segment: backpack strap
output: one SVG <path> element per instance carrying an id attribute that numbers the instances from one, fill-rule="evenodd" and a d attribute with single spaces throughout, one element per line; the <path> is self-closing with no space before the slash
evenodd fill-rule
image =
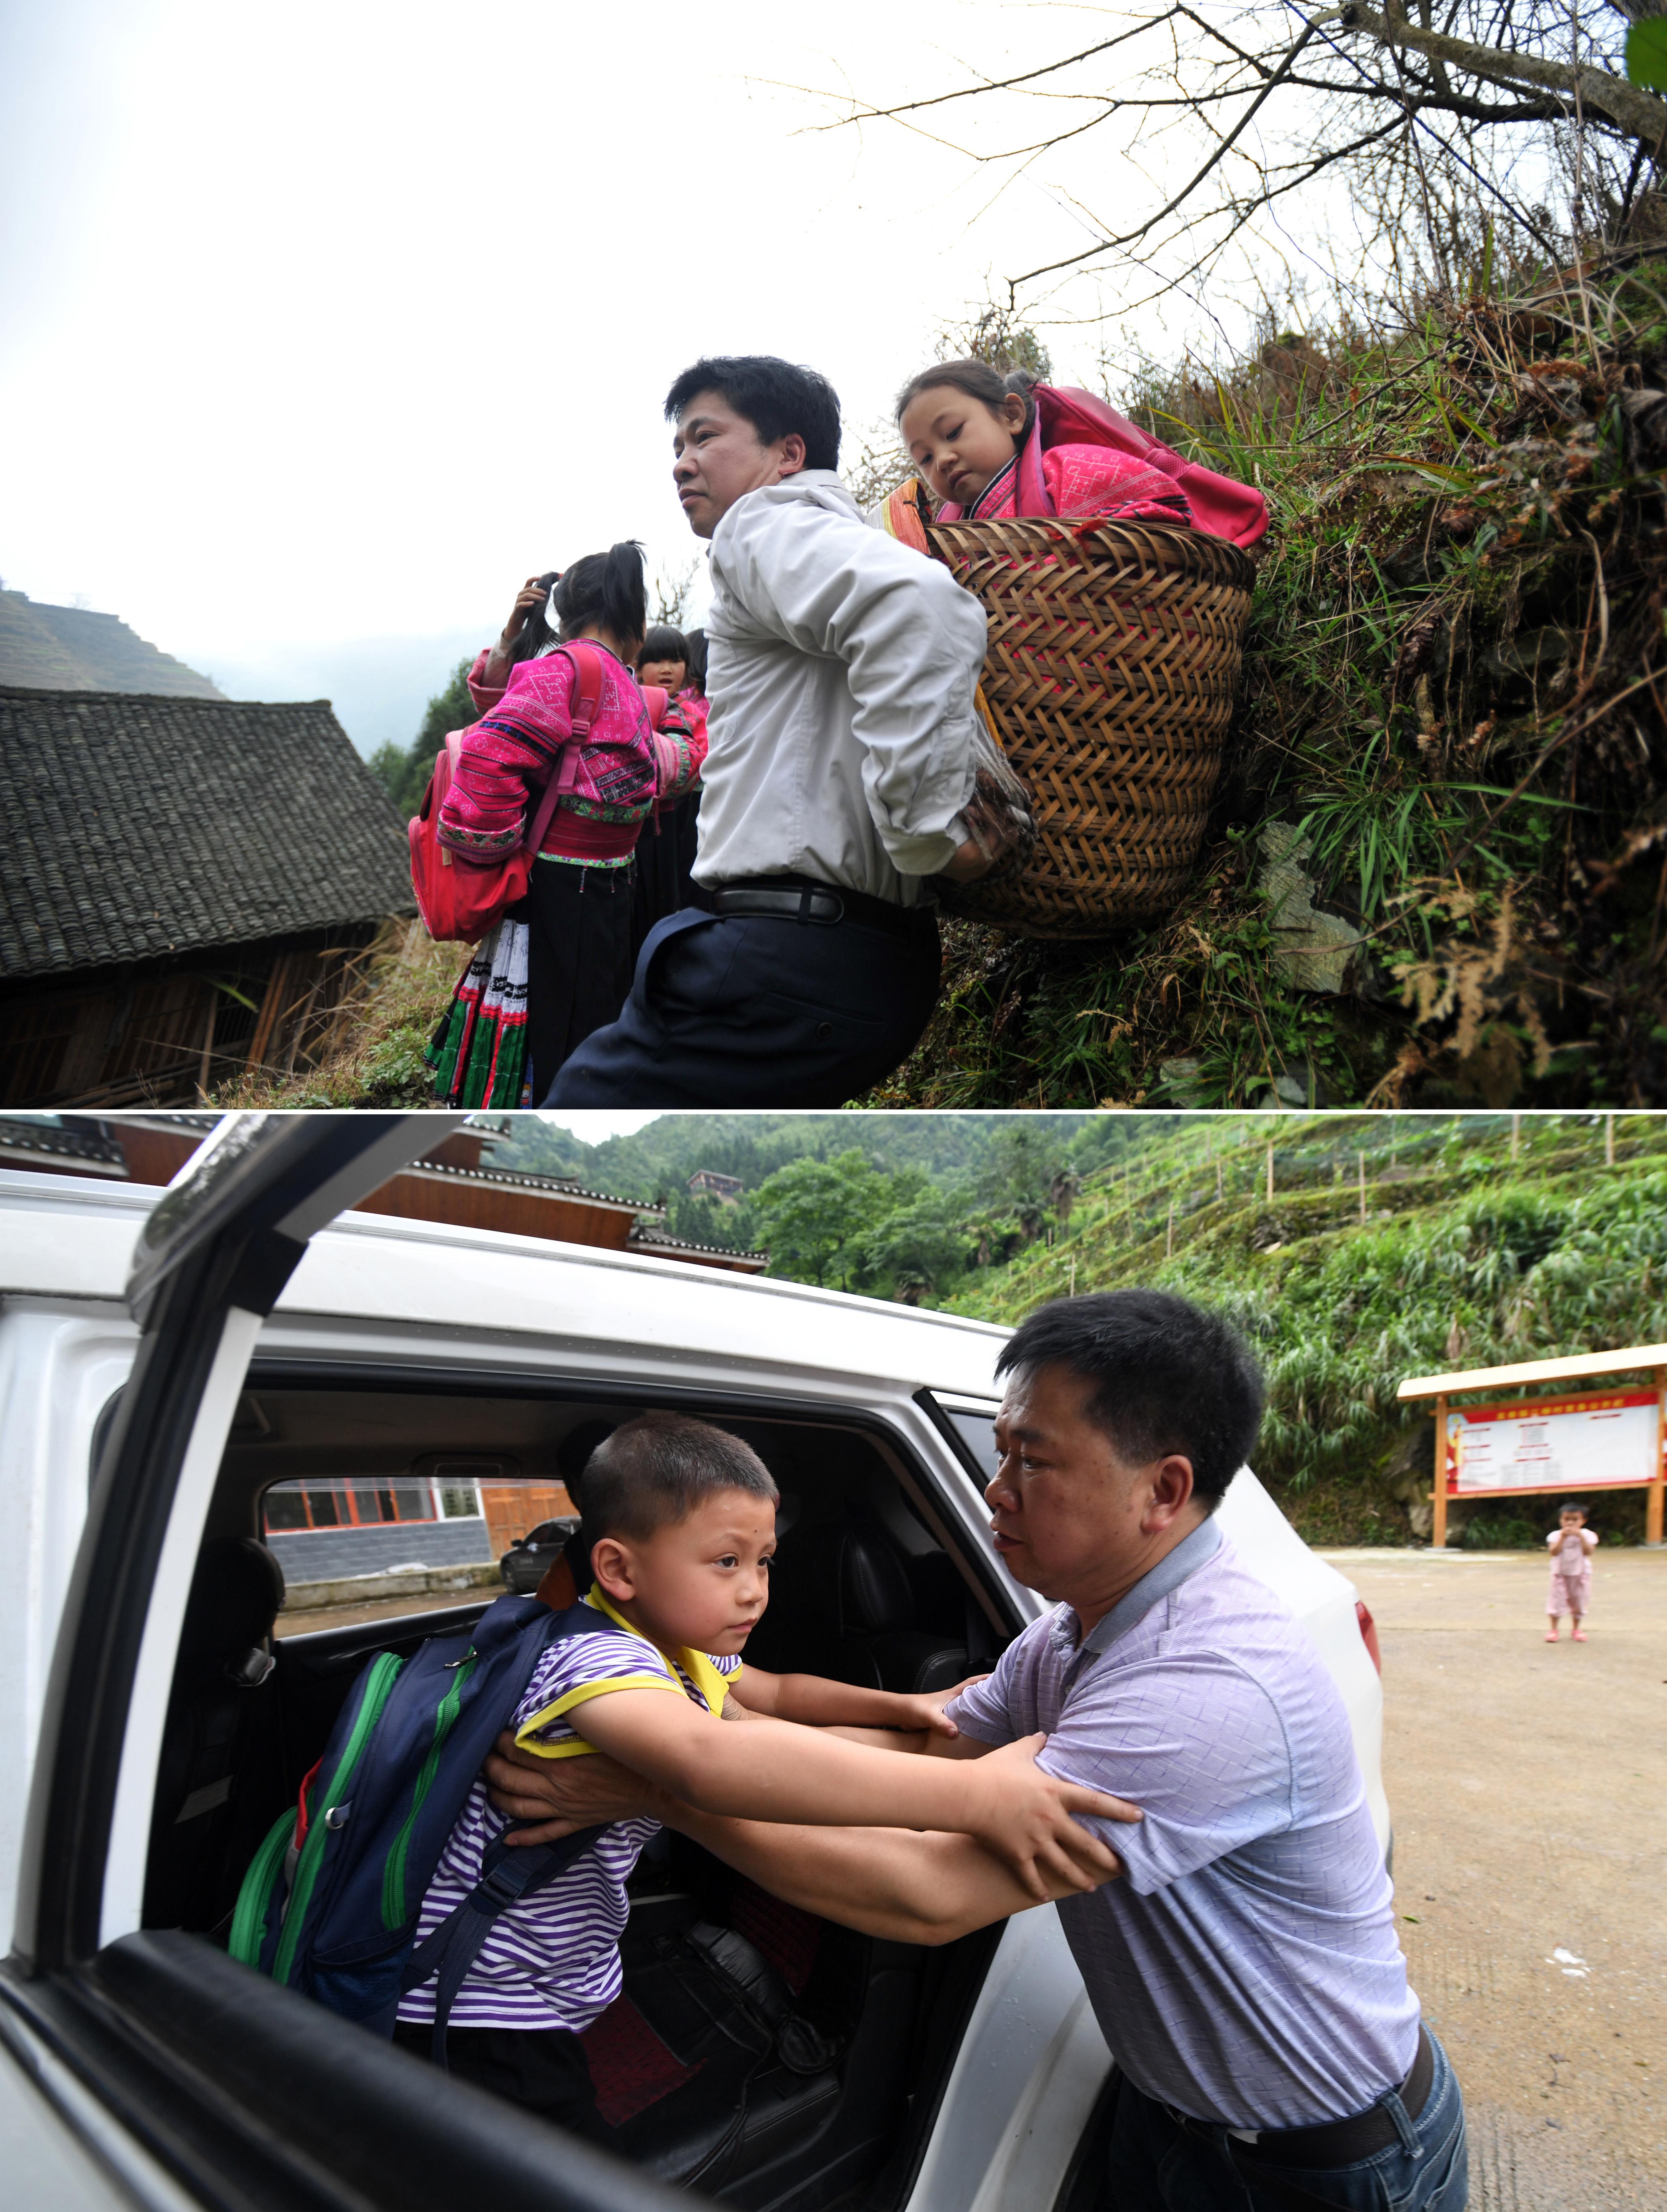
<path id="1" fill-rule="evenodd" d="M 446 2069 L 447 2027 L 453 2003 L 496 1918 L 505 1911 L 551 1882 L 607 1831 L 603 1825 L 585 1829 L 550 1844 L 509 1850 L 500 1839 L 489 1849 L 482 1880 L 413 1953 L 401 1978 L 402 1997 L 438 1974 L 431 2057 L 434 2064 Z"/>
<path id="2" fill-rule="evenodd" d="M 562 745 L 556 768 L 542 793 L 523 848 L 536 860 L 559 799 L 576 788 L 580 765 L 580 746 L 589 737 L 600 706 L 604 669 L 602 655 L 588 641 L 580 640 L 561 645 L 556 649 L 568 657 L 576 678 L 570 701 L 571 736 Z"/>

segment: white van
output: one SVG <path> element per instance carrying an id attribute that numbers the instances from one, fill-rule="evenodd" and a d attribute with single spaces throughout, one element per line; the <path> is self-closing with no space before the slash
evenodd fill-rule
<path id="1" fill-rule="evenodd" d="M 453 1499 L 465 1519 L 526 1484 L 531 1520 L 573 1432 L 652 1406 L 710 1414 L 759 1449 L 785 1493 L 779 1592 L 755 1640 L 759 1661 L 908 1689 L 949 1683 L 987 1663 L 1040 1607 L 993 1557 L 980 1490 L 991 1472 L 997 1328 L 788 1283 L 346 1210 L 433 1140 L 421 1116 L 236 1116 L 167 1193 L 58 1176 L 0 1175 L 0 2146 L 9 2201 L 31 2207 L 238 2207 L 238 2212 L 451 2212 L 470 2205 L 647 2212 L 677 2183 L 737 2206 L 915 2212 L 1077 2212 L 1096 2192 L 1108 2057 L 1053 1912 L 1045 1908 L 935 1950 L 868 1939 L 778 1905 L 680 1838 L 649 1853 L 634 1881 L 625 1950 L 629 2033 L 591 2056 L 603 2112 L 617 2121 L 630 2163 L 592 2152 L 232 1962 L 222 1948 L 233 1898 L 255 1842 L 294 1797 L 364 1658 L 473 1619 L 489 1594 L 448 1610 L 273 1637 L 282 1587 L 265 1536 L 329 1523 L 395 1524 L 417 1559 Z M 697 1919 L 736 1929 L 785 1981 L 829 2054 L 817 2070 L 734 2070 L 656 2009 L 656 1962 Z M 1240 1553 L 1308 1626 L 1347 1703 L 1381 1838 L 1380 1687 L 1351 1585 L 1308 1551 L 1247 1469 L 1221 1509 Z"/>

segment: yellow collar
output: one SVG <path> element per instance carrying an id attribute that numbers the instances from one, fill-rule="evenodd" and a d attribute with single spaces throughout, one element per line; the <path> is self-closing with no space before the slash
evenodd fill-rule
<path id="1" fill-rule="evenodd" d="M 708 1709 L 714 1715 L 720 1715 L 728 1687 L 728 1679 L 719 1672 L 708 1655 L 687 1647 L 670 1653 L 661 1651 L 661 1657 L 675 1660 L 694 1683 Z M 618 1611 L 595 1582 L 583 1601 L 599 1610 L 622 1631 L 648 1643 L 658 1651 L 661 1649 Z"/>

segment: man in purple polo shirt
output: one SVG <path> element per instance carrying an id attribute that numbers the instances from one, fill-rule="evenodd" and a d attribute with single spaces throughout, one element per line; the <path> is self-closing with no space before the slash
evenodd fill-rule
<path id="1" fill-rule="evenodd" d="M 969 1757 L 1044 1729 L 1046 1768 L 1138 1805 L 1136 1823 L 1090 1823 L 1118 1856 L 1116 1877 L 1058 1899 L 1062 1922 L 1119 2074 L 1111 2156 L 1118 2212 L 1276 2212 L 1302 2206 L 1458 2212 L 1468 2203 L 1464 2120 L 1457 2079 L 1410 1991 L 1346 1714 L 1331 1678 L 1300 1623 L 1242 1566 L 1210 1515 L 1254 1443 L 1264 1395 L 1255 1361 L 1226 1323 L 1179 1298 L 1132 1290 L 1055 1302 L 1027 1321 L 1002 1352 L 1008 1392 L 996 1427 L 1001 1468 L 987 1492 L 997 1548 L 1016 1580 L 1057 1601 L 951 1709 L 961 1733 L 930 1744 L 934 1755 Z M 785 1827 L 713 1819 L 656 1798 L 652 1810 L 787 1900 L 877 1936 L 927 1942 L 946 1942 L 1032 1901 L 967 1837 Z M 504 1809 L 574 1823 L 644 1810 L 644 1784 L 591 1759 L 584 1775 L 525 1775 L 503 1760 L 488 1768 Z"/>

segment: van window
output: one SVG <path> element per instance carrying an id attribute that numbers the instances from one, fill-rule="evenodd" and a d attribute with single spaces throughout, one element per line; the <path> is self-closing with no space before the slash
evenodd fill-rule
<path id="1" fill-rule="evenodd" d="M 312 1474 L 271 1484 L 261 1496 L 261 1536 L 278 1558 L 292 1594 L 306 1586 L 392 1572 L 494 1567 L 516 1542 L 548 1522 L 576 1518 L 576 1508 L 561 1481 L 524 1477 L 499 1463 L 430 1459 L 402 1474 L 368 1476 L 345 1472 Z"/>
<path id="2" fill-rule="evenodd" d="M 959 1438 L 972 1454 L 982 1484 L 992 1480 L 998 1471 L 998 1458 L 995 1441 L 994 1415 L 947 1408 L 943 1410 Z"/>

